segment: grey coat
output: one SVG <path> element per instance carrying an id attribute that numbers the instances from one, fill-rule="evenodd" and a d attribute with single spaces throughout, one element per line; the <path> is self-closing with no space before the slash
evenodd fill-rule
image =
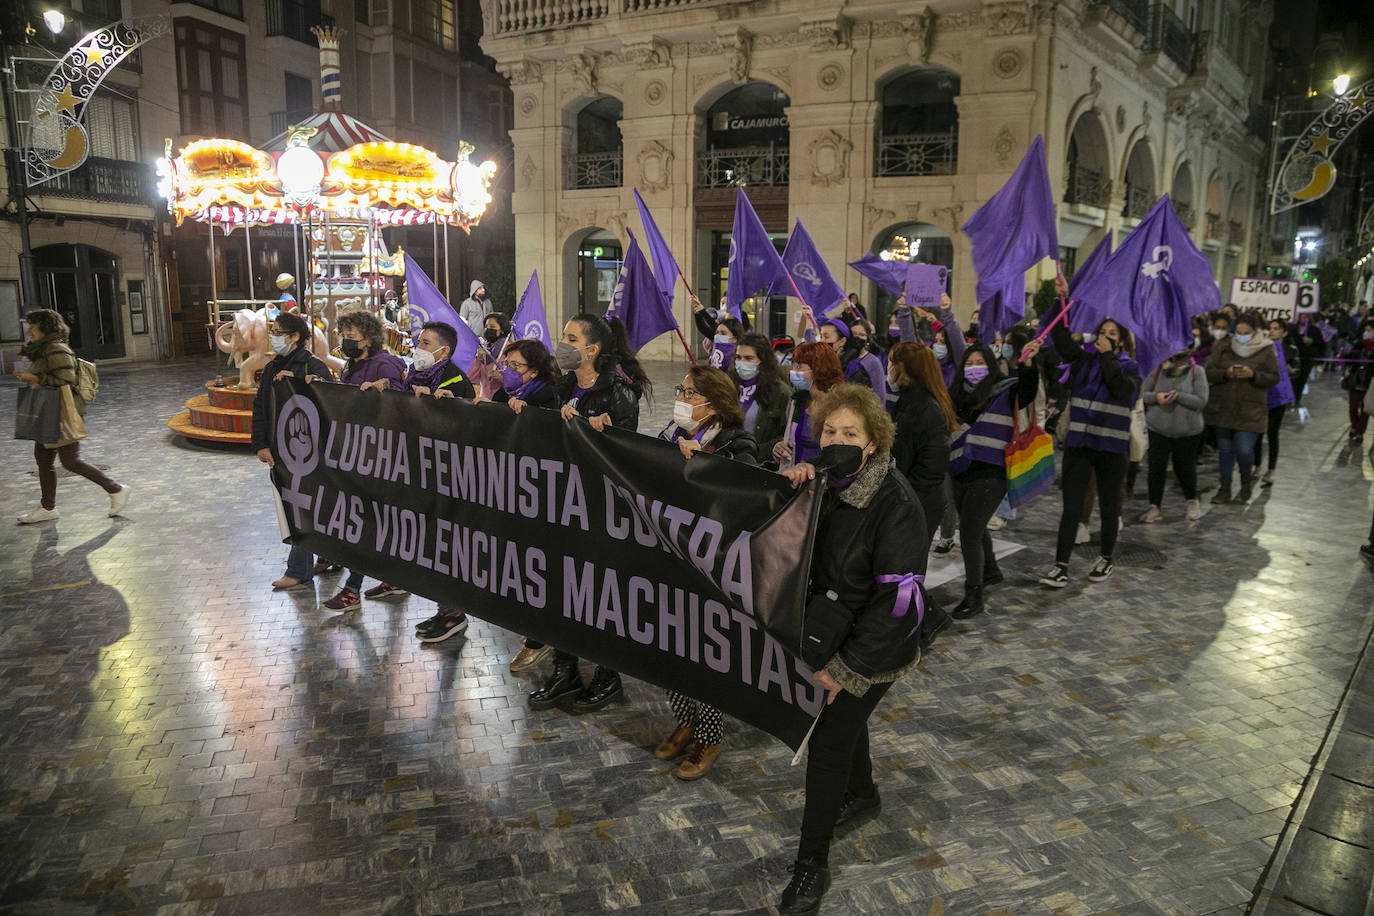
<path id="1" fill-rule="evenodd" d="M 1149 430 L 1169 438 L 1183 438 L 1200 434 L 1204 427 L 1203 410 L 1209 400 L 1209 386 L 1205 369 L 1191 364 L 1187 371 L 1174 378 L 1165 371 L 1159 370 L 1145 377 L 1142 383 L 1141 396 L 1145 405 L 1146 423 Z M 1174 400 L 1164 405 L 1158 404 L 1155 394 L 1178 391 Z"/>

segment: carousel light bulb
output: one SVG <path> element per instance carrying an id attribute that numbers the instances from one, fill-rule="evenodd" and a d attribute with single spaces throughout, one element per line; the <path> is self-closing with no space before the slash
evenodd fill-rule
<path id="1" fill-rule="evenodd" d="M 306 147 L 291 147 L 282 153 L 277 164 L 278 175 L 287 194 L 293 197 L 311 197 L 317 191 L 325 173 L 324 165 L 317 153 Z"/>

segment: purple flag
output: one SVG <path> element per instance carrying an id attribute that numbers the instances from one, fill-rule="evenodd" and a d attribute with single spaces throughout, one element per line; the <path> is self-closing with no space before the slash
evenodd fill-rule
<path id="1" fill-rule="evenodd" d="M 632 232 L 628 230 L 630 242 L 606 317 L 618 317 L 625 325 L 631 346 L 636 352 L 654 338 L 678 326 L 661 292 Z"/>
<path id="2" fill-rule="evenodd" d="M 479 344 L 478 338 L 410 255 L 405 253 L 405 274 L 403 291 L 406 304 L 422 320 L 416 321 L 412 315 L 412 325 L 418 338 L 420 325 L 427 321 L 437 321 L 451 325 L 457 334 L 457 344 L 451 357 L 452 362 L 465 372 L 473 364 Z"/>
<path id="3" fill-rule="evenodd" d="M 980 307 L 980 338 L 992 340 L 1024 317 L 1025 273 L 1043 258 L 1058 258 L 1057 230 L 1054 204 L 1049 181 L 1042 137 L 1037 136 L 1023 159 L 1004 186 L 961 227 L 972 243 L 972 261 L 978 277 L 976 297 Z"/>
<path id="4" fill-rule="evenodd" d="M 792 281 L 785 277 L 773 283 L 768 294 L 778 296 L 794 296 L 799 291 L 807 304 L 818 314 L 828 314 L 837 307 L 848 305 L 848 300 L 821 257 L 804 225 L 797 219 L 782 256 L 783 264 L 792 276 Z"/>
<path id="5" fill-rule="evenodd" d="M 529 339 L 541 341 L 551 352 L 554 344 L 547 322 L 537 271 L 534 271 L 512 318 L 512 337 L 516 340 Z"/>
<path id="6" fill-rule="evenodd" d="M 674 297 L 674 289 L 679 270 L 676 260 L 669 249 L 652 216 L 636 188 L 634 194 L 643 227 L 656 284 L 665 302 L 671 308 Z"/>
<path id="7" fill-rule="evenodd" d="M 895 296 L 901 296 L 907 275 L 908 261 L 885 261 L 875 254 L 869 253 L 854 262 L 849 262 L 849 266 L 862 275 L 872 280 L 882 289 Z"/>
<path id="8" fill-rule="evenodd" d="M 1221 296 L 1212 276 L 1210 264 L 1197 248 L 1177 217 L 1166 193 L 1093 276 L 1083 281 L 1076 293 L 1083 303 L 1111 303 L 1114 307 L 1105 315 L 1130 330 L 1136 337 L 1138 362 L 1143 372 L 1148 372 L 1192 342 L 1191 316 L 1221 308 Z"/>
<path id="9" fill-rule="evenodd" d="M 735 317 L 741 318 L 741 302 L 761 290 L 770 289 L 779 281 L 789 286 L 787 269 L 742 189 L 738 188 L 729 254 L 726 294 L 726 310 Z"/>
<path id="10" fill-rule="evenodd" d="M 1077 291 L 1103 267 L 1111 254 L 1113 234 L 1109 229 L 1106 236 L 1098 243 L 1085 261 L 1077 270 L 1069 283 L 1068 301 L 1078 302 L 1070 311 L 1067 319 L 1069 328 L 1075 333 L 1090 333 L 1107 313 L 1097 309 L 1093 303 L 1082 302 Z"/>

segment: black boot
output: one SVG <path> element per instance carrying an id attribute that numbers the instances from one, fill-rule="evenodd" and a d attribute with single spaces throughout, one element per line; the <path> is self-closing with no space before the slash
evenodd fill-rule
<path id="1" fill-rule="evenodd" d="M 793 876 L 787 887 L 783 892 L 778 911 L 784 914 L 812 914 L 818 912 L 822 898 L 830 885 L 830 872 L 827 866 L 811 860 L 799 860 L 789 868 Z"/>
<path id="2" fill-rule="evenodd" d="M 968 619 L 983 613 L 985 609 L 983 593 L 983 586 L 966 586 L 965 593 L 959 604 L 950 612 L 955 619 Z"/>
<path id="3" fill-rule="evenodd" d="M 881 800 L 875 784 L 870 795 L 858 796 L 846 791 L 842 797 L 842 804 L 834 826 L 837 832 L 841 826 L 849 824 L 862 815 L 870 813 L 876 814 L 881 808 Z"/>
<path id="4" fill-rule="evenodd" d="M 563 698 L 582 692 L 583 688 L 576 661 L 565 661 L 556 659 L 553 673 L 541 688 L 532 692 L 528 699 L 529 706 L 535 710 L 544 710 L 557 706 Z"/>
<path id="5" fill-rule="evenodd" d="M 994 557 L 990 553 L 984 565 L 983 580 L 983 585 L 987 586 L 999 584 L 1004 581 L 1004 576 Z"/>
<path id="6" fill-rule="evenodd" d="M 1248 503 L 1252 496 L 1252 473 L 1241 473 L 1241 486 L 1239 494 L 1239 501 L 1242 503 Z"/>
<path id="7" fill-rule="evenodd" d="M 572 703 L 572 711 L 579 713 L 599 709 L 623 692 L 619 673 L 598 666 L 591 681 Z"/>
<path id="8" fill-rule="evenodd" d="M 1215 505 L 1226 504 L 1231 502 L 1232 497 L 1231 490 L 1231 481 L 1229 478 L 1221 479 L 1219 490 L 1211 502 Z"/>

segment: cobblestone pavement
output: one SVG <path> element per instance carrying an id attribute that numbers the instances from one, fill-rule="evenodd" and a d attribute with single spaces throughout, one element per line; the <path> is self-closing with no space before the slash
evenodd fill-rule
<path id="1" fill-rule="evenodd" d="M 780 743 L 749 727 L 729 725 L 725 751 L 707 779 L 683 784 L 650 751 L 673 726 L 660 690 L 631 681 L 625 701 L 584 717 L 528 712 L 523 699 L 542 670 L 520 678 L 507 672 L 518 638 L 478 620 L 461 639 L 422 649 L 410 631 L 434 606 L 421 598 L 368 601 L 360 613 L 338 617 L 320 609 L 338 574 L 317 579 L 317 592 L 272 593 L 267 584 L 284 570 L 265 473 L 251 455 L 178 441 L 163 425 L 213 372 L 206 361 L 106 371 L 82 453 L 134 489 L 124 520 L 107 520 L 102 491 L 62 473 L 58 523 L 0 528 L 0 910 L 16 913 L 433 913 L 767 913 L 785 883 L 802 814 L 803 773 Z M 992 613 L 946 632 L 916 675 L 894 688 L 875 714 L 873 748 L 885 808 L 834 845 L 835 886 L 826 900 L 829 913 L 1241 914 L 1256 886 L 1371 626 L 1374 582 L 1356 552 L 1370 523 L 1370 471 L 1362 452 L 1345 447 L 1344 399 L 1333 378 L 1313 381 L 1310 423 L 1286 422 L 1279 483 L 1246 506 L 1215 507 L 1190 526 L 1177 491 L 1167 497 L 1163 524 L 1136 525 L 1144 500 L 1130 501 L 1114 578 L 1088 586 L 1089 547 L 1074 560 L 1075 583 L 1060 593 L 1035 587 L 1033 573 L 1051 560 L 1058 496 L 1043 498 L 997 536 L 1024 547 L 1003 561 L 1008 580 L 991 591 Z M 36 506 L 38 487 L 27 443 L 0 439 L 0 500 L 8 514 Z M 655 422 L 667 417 L 680 366 L 659 366 Z M 15 392 L 2 389 L 0 412 L 9 415 Z M 936 594 L 955 601 L 957 581 Z"/>

